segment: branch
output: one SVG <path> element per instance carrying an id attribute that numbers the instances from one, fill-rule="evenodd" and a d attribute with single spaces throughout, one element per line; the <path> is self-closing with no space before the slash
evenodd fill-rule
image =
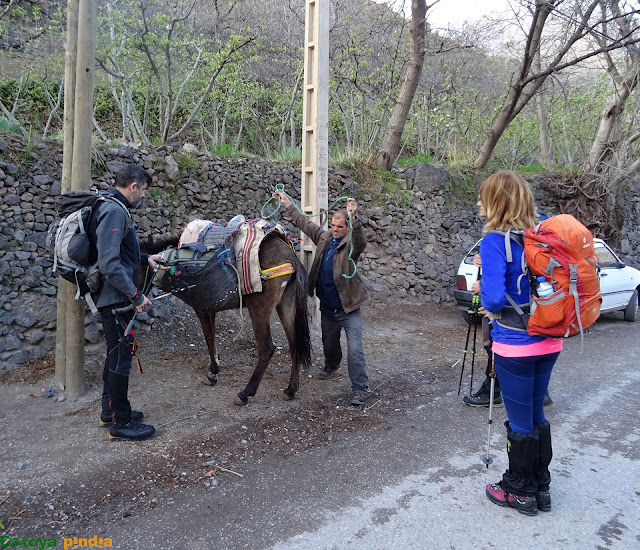
<path id="1" fill-rule="evenodd" d="M 256 40 L 255 36 L 247 38 L 241 43 L 231 49 L 222 61 L 211 77 L 207 86 L 187 120 L 179 130 L 172 135 L 168 137 L 167 141 L 172 141 L 181 135 L 190 125 L 198 114 L 201 108 L 208 96 L 217 78 L 231 58 L 233 54 L 237 52 L 244 47 Z"/>
<path id="2" fill-rule="evenodd" d="M 59 87 L 58 96 L 55 105 L 53 103 L 53 98 L 48 90 L 45 85 L 45 90 L 47 94 L 47 98 L 53 110 L 51 110 L 41 138 L 45 140 L 52 118 L 57 111 L 61 104 L 62 96 L 64 88 L 64 81 L 65 80 L 61 79 Z M 59 121 L 60 119 L 59 115 L 58 117 Z"/>

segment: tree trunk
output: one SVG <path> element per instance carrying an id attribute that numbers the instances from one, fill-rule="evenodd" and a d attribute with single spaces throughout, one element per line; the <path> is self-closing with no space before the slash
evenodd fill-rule
<path id="1" fill-rule="evenodd" d="M 543 89 L 541 89 L 536 96 L 536 104 L 538 117 L 538 121 L 540 144 L 540 158 L 543 165 L 546 168 L 550 167 L 552 163 L 550 153 L 548 131 L 549 129 L 548 116 L 545 99 L 545 95 Z M 534 55 L 534 66 L 537 73 L 541 72 L 540 52 L 537 50 Z"/>
<path id="2" fill-rule="evenodd" d="M 411 38 L 411 49 L 408 70 L 388 124 L 387 130 L 383 138 L 377 157 L 377 162 L 379 166 L 386 170 L 390 169 L 400 150 L 400 143 L 406 122 L 421 76 L 425 55 L 426 15 L 427 11 L 426 0 L 413 0 L 411 9 L 412 13 L 412 19 L 410 32 Z"/>
<path id="3" fill-rule="evenodd" d="M 620 74 L 611 57 L 608 53 L 604 55 L 607 62 L 607 70 L 613 81 L 615 88 L 614 95 L 602 113 L 598 130 L 583 169 L 585 173 L 597 173 L 603 160 L 607 155 L 607 151 L 611 145 L 611 137 L 620 116 L 630 95 L 637 87 L 640 68 L 640 53 L 636 46 L 626 50 L 629 57 L 628 68 L 624 76 Z M 611 0 L 611 7 L 622 35 L 630 35 L 632 31 L 628 20 L 621 15 L 618 0 Z"/>

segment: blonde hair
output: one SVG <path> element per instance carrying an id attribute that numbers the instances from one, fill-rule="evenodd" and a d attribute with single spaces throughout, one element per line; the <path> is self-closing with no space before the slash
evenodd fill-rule
<path id="1" fill-rule="evenodd" d="M 484 229 L 485 234 L 493 230 L 506 231 L 512 227 L 523 230 L 535 225 L 538 221 L 533 194 L 529 185 L 523 177 L 512 171 L 505 170 L 496 173 L 483 182 L 480 188 L 480 198 L 488 217 Z"/>

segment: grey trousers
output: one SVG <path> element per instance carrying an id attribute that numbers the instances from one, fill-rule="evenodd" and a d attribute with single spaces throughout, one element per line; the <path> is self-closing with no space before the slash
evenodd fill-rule
<path id="1" fill-rule="evenodd" d="M 344 329 L 347 340 L 347 356 L 348 372 L 351 382 L 351 392 L 365 394 L 369 391 L 368 378 L 362 340 L 362 318 L 360 309 L 347 314 L 342 310 L 333 310 L 320 303 L 322 337 L 325 360 L 325 370 L 334 371 L 339 368 L 342 358 L 342 352 L 340 342 L 341 330 Z"/>

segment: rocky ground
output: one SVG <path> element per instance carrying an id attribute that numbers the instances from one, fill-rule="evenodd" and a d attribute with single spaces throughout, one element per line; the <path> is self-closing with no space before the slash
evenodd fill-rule
<path id="1" fill-rule="evenodd" d="M 145 412 L 147 422 L 157 427 L 156 437 L 139 443 L 111 441 L 98 421 L 102 346 L 86 349 L 86 394 L 76 399 L 59 392 L 50 397 L 45 396 L 53 383 L 53 364 L 50 356 L 1 375 L 0 396 L 3 426 L 0 436 L 0 533 L 12 536 L 55 537 L 83 534 L 83 527 L 89 520 L 116 518 L 139 514 L 150 508 L 171 503 L 174 491 L 196 485 L 214 488 L 231 476 L 242 476 L 243 464 L 258 464 L 267 457 L 282 460 L 316 446 L 340 440 L 383 421 L 409 399 L 422 396 L 431 383 L 446 380 L 456 388 L 462 352 L 468 327 L 454 307 L 396 305 L 385 309 L 365 308 L 365 347 L 373 392 L 365 407 L 349 407 L 349 383 L 346 371 L 328 382 L 313 377 L 323 365 L 319 333 L 313 334 L 314 366 L 302 378 L 300 392 L 292 403 L 280 398 L 288 380 L 289 363 L 285 339 L 278 322 L 274 322 L 274 340 L 278 349 L 256 395 L 245 408 L 232 405 L 233 397 L 248 381 L 257 355 L 247 317 L 239 339 L 240 320 L 236 312 L 225 312 L 218 319 L 219 345 L 223 369 L 217 387 L 204 385 L 208 357 L 198 324 L 191 310 L 175 303 L 170 321 L 156 324 L 151 332 L 139 335 L 140 355 L 144 374 L 132 373 L 130 395 L 133 406 Z M 479 381 L 486 362 L 481 354 L 475 380 Z"/>

